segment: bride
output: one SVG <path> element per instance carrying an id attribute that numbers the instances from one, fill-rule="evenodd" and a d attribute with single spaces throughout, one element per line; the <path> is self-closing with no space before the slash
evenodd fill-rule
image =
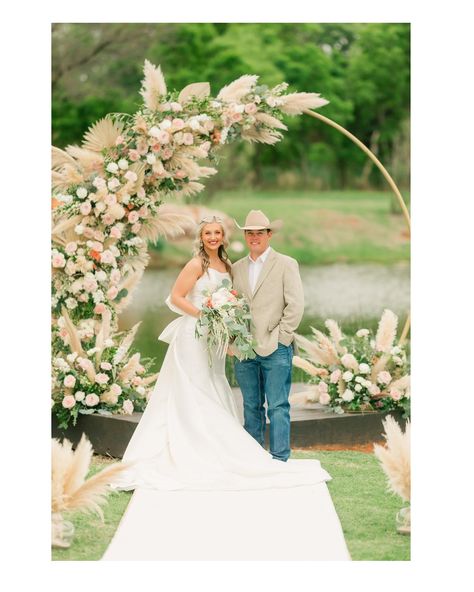
<path id="1" fill-rule="evenodd" d="M 194 257 L 181 270 L 166 302 L 169 307 L 181 315 L 165 328 L 159 339 L 170 343 L 155 386 L 146 408 L 124 454 L 123 461 L 129 466 L 112 484 L 112 489 L 123 490 L 142 488 L 166 490 L 227 490 L 260 489 L 315 484 L 330 480 L 330 476 L 321 466 L 318 460 L 302 459 L 291 459 L 286 462 L 274 459 L 242 426 L 232 391 L 225 375 L 225 360 L 212 353 L 212 366 L 209 365 L 205 339 L 195 338 L 195 326 L 201 311 L 204 290 L 218 286 L 225 278 L 232 279 L 232 268 L 225 249 L 227 243 L 223 223 L 218 217 L 204 218 L 198 226 Z"/>

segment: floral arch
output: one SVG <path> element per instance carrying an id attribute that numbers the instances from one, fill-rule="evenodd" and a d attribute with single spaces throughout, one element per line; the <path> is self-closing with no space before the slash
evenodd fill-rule
<path id="1" fill-rule="evenodd" d="M 138 353 L 130 354 L 138 324 L 127 332 L 117 332 L 117 318 L 127 305 L 148 264 L 147 241 L 183 234 L 194 222 L 187 216 L 163 211 L 161 206 L 169 200 L 196 194 L 205 189 L 201 180 L 217 173 L 216 168 L 202 165 L 203 159 L 212 165 L 220 146 L 238 140 L 274 144 L 281 140 L 287 127 L 282 121 L 285 115 L 307 114 L 337 128 L 363 149 L 383 173 L 396 195 L 408 224 L 409 216 L 401 194 L 388 173 L 372 153 L 345 129 L 313 110 L 329 103 L 317 93 L 287 93 L 288 84 L 282 83 L 272 88 L 258 84 L 258 75 L 245 75 L 221 89 L 215 98 L 211 96 L 209 83 L 191 83 L 180 92 L 168 91 L 161 69 L 145 61 L 141 92 L 143 106 L 135 114 L 111 114 L 92 125 L 85 135 L 81 146 L 69 146 L 64 150 L 52 147 L 52 354 L 52 407 L 61 428 L 76 422 L 79 414 L 99 413 L 106 415 L 143 410 L 156 379 Z M 408 321 L 401 336 L 403 340 L 408 330 Z"/>

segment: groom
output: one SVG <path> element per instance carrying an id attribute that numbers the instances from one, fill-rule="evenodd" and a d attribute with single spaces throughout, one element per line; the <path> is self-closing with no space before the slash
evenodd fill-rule
<path id="1" fill-rule="evenodd" d="M 244 226 L 236 225 L 243 231 L 250 254 L 233 264 L 233 282 L 235 289 L 244 294 L 249 301 L 253 327 L 252 332 L 257 344 L 255 348 L 256 358 L 242 361 L 235 359 L 235 373 L 244 399 L 244 427 L 263 447 L 266 422 L 264 404 L 266 396 L 270 426 L 270 451 L 274 459 L 285 461 L 290 457 L 290 410 L 289 397 L 291 378 L 294 334 L 303 316 L 304 306 L 303 290 L 297 260 L 272 250 L 270 243 L 273 233 L 283 226 L 281 219 L 271 222 L 261 210 L 251 210 L 247 216 Z"/>

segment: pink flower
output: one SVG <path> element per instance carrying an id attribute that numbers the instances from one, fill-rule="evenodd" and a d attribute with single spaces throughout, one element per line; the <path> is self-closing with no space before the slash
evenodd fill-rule
<path id="1" fill-rule="evenodd" d="M 139 160 L 140 156 L 139 152 L 137 150 L 133 149 L 131 149 L 130 151 L 129 149 L 128 155 L 129 159 L 133 162 Z"/>
<path id="2" fill-rule="evenodd" d="M 135 376 L 131 381 L 133 386 L 138 386 L 142 383 L 143 379 L 139 376 Z"/>
<path id="3" fill-rule="evenodd" d="M 146 140 L 144 139 L 140 139 L 137 143 L 137 150 L 140 155 L 144 155 L 147 153 L 148 149 L 148 144 Z"/>
<path id="4" fill-rule="evenodd" d="M 102 303 L 98 303 L 94 308 L 94 313 L 98 314 L 102 314 L 106 311 L 106 307 L 104 303 L 100 302 Z"/>
<path id="5" fill-rule="evenodd" d="M 333 371 L 330 376 L 330 382 L 333 384 L 337 384 L 341 376 L 341 370 L 337 369 Z"/>
<path id="6" fill-rule="evenodd" d="M 69 374 L 65 376 L 64 381 L 64 386 L 68 388 L 72 388 L 74 387 L 76 382 L 76 378 L 73 375 Z"/>
<path id="7" fill-rule="evenodd" d="M 107 249 L 100 254 L 100 259 L 101 263 L 109 264 L 113 264 L 115 263 L 115 259 L 112 253 L 109 249 Z"/>
<path id="8" fill-rule="evenodd" d="M 187 145 L 191 145 L 194 143 L 194 139 L 193 134 L 192 134 L 188 132 L 183 135 L 183 144 Z"/>
<path id="9" fill-rule="evenodd" d="M 402 392 L 399 390 L 395 388 L 392 388 L 390 391 L 390 396 L 393 400 L 398 401 L 402 398 Z"/>
<path id="10" fill-rule="evenodd" d="M 117 198 L 114 194 L 110 194 L 110 193 L 106 195 L 104 199 L 105 204 L 109 206 L 114 204 L 117 203 Z"/>
<path id="11" fill-rule="evenodd" d="M 122 135 L 120 135 L 116 138 L 115 143 L 116 146 L 124 143 L 124 139 Z"/>
<path id="12" fill-rule="evenodd" d="M 175 130 L 182 130 L 185 125 L 185 123 L 183 119 L 179 118 L 176 118 L 172 120 L 172 125 Z"/>
<path id="13" fill-rule="evenodd" d="M 110 390 L 113 395 L 118 396 L 122 393 L 122 388 L 117 384 L 115 383 L 111 385 Z"/>
<path id="14" fill-rule="evenodd" d="M 80 205 L 80 211 L 82 215 L 87 216 L 91 211 L 92 207 L 90 202 L 88 201 L 84 202 Z"/>
<path id="15" fill-rule="evenodd" d="M 83 287 L 84 285 L 84 290 L 90 293 L 94 292 L 97 290 L 98 286 L 97 281 L 92 277 L 85 277 L 84 280 Z"/>
<path id="16" fill-rule="evenodd" d="M 326 392 L 321 392 L 319 398 L 319 403 L 323 405 L 327 405 L 330 401 L 330 395 Z"/>
<path id="17" fill-rule="evenodd" d="M 139 217 L 138 212 L 136 211 L 131 211 L 128 215 L 128 221 L 132 224 L 138 221 Z"/>
<path id="18" fill-rule="evenodd" d="M 253 103 L 249 103 L 245 105 L 244 109 L 247 114 L 253 114 L 257 112 L 257 106 Z"/>
<path id="19" fill-rule="evenodd" d="M 100 400 L 98 396 L 94 393 L 91 393 L 86 396 L 85 401 L 86 405 L 90 407 L 98 404 Z"/>
<path id="20" fill-rule="evenodd" d="M 103 362 L 100 364 L 100 368 L 104 370 L 111 370 L 112 368 L 112 364 L 108 362 Z"/>
<path id="21" fill-rule="evenodd" d="M 392 378 L 389 372 L 387 371 L 382 371 L 378 373 L 377 377 L 377 381 L 381 384 L 389 384 Z"/>
<path id="22" fill-rule="evenodd" d="M 87 302 L 89 299 L 88 295 L 83 293 L 78 296 L 78 300 L 81 302 Z"/>
<path id="23" fill-rule="evenodd" d="M 167 160 L 171 158 L 173 154 L 173 152 L 171 149 L 167 148 L 162 152 L 162 160 Z"/>
<path id="24" fill-rule="evenodd" d="M 179 170 L 178 170 L 174 173 L 174 177 L 178 179 L 183 179 L 186 175 L 186 173 L 181 169 Z"/>
<path id="25" fill-rule="evenodd" d="M 115 269 L 111 271 L 110 276 L 110 280 L 112 284 L 116 284 L 120 281 L 121 277 L 121 275 L 120 270 L 116 269 Z"/>
<path id="26" fill-rule="evenodd" d="M 93 241 L 91 245 L 90 246 L 94 251 L 101 252 L 103 251 L 103 245 L 101 242 L 97 241 Z"/>
<path id="27" fill-rule="evenodd" d="M 368 388 L 369 393 L 374 396 L 379 395 L 381 391 L 380 392 L 380 388 L 377 385 L 373 384 L 371 384 Z"/>
<path id="28" fill-rule="evenodd" d="M 117 239 L 121 238 L 122 234 L 120 228 L 117 226 L 113 226 L 110 230 L 110 236 Z"/>
<path id="29" fill-rule="evenodd" d="M 74 242 L 71 242 L 67 243 L 65 249 L 67 254 L 71 255 L 72 254 L 77 250 L 77 243 L 73 241 Z"/>
<path id="30" fill-rule="evenodd" d="M 94 232 L 92 228 L 86 226 L 86 227 L 83 228 L 83 233 L 85 237 L 89 239 L 93 238 L 94 234 Z"/>
<path id="31" fill-rule="evenodd" d="M 148 216 L 149 212 L 149 211 L 146 205 L 143 205 L 138 211 L 139 216 L 142 218 L 146 218 Z"/>
<path id="32" fill-rule="evenodd" d="M 115 222 L 115 218 L 109 211 L 102 216 L 102 220 L 105 225 L 108 226 L 109 226 Z"/>
<path id="33" fill-rule="evenodd" d="M 114 300 L 117 295 L 119 290 L 118 289 L 116 286 L 111 286 L 107 291 L 107 296 L 109 300 Z"/>
<path id="34" fill-rule="evenodd" d="M 320 391 L 323 392 L 327 392 L 328 388 L 328 384 L 323 381 L 320 381 L 318 385 Z"/>
<path id="35" fill-rule="evenodd" d="M 116 178 L 114 177 L 110 179 L 107 184 L 108 188 L 112 191 L 116 189 L 120 186 L 120 181 Z"/>
<path id="36" fill-rule="evenodd" d="M 75 397 L 72 395 L 68 395 L 64 397 L 62 401 L 62 406 L 67 409 L 70 409 L 75 406 L 76 402 Z"/>
<path id="37" fill-rule="evenodd" d="M 161 144 L 165 144 L 169 143 L 170 139 L 170 134 L 166 131 L 164 130 L 160 130 L 157 135 L 157 139 Z"/>
<path id="38" fill-rule="evenodd" d="M 95 382 L 102 385 L 105 384 L 109 381 L 109 377 L 107 374 L 103 373 L 97 373 L 95 377 Z"/>
<path id="39" fill-rule="evenodd" d="M 128 181 L 132 182 L 136 182 L 138 178 L 138 177 L 135 171 L 129 170 L 124 176 Z"/>
<path id="40" fill-rule="evenodd" d="M 61 268 L 65 267 L 66 263 L 64 256 L 62 253 L 55 253 L 57 254 L 53 254 L 52 260 L 52 264 L 54 268 Z"/>
<path id="41" fill-rule="evenodd" d="M 242 120 L 242 114 L 240 113 L 233 113 L 231 117 L 231 121 L 234 122 L 238 122 Z"/>

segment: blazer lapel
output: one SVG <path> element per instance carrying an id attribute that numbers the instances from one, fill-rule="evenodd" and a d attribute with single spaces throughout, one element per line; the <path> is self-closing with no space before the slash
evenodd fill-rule
<path id="1" fill-rule="evenodd" d="M 248 257 L 245 257 L 243 263 L 240 267 L 239 273 L 241 274 L 241 283 L 243 287 L 243 290 L 248 299 L 251 300 L 252 299 L 252 295 L 249 282 L 248 272 L 249 264 Z"/>
<path id="2" fill-rule="evenodd" d="M 252 296 L 252 298 L 254 297 L 273 266 L 277 258 L 276 253 L 273 249 L 268 256 L 262 268 Z M 248 259 L 247 261 L 247 271 L 248 269 Z M 248 271 L 247 273 L 247 282 L 248 280 Z"/>

